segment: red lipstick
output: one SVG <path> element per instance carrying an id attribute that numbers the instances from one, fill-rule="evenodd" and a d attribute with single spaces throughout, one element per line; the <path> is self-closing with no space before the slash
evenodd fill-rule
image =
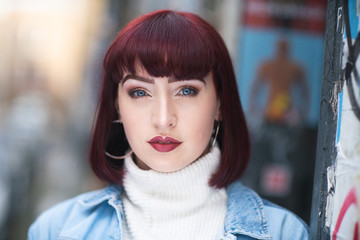
<path id="1" fill-rule="evenodd" d="M 179 141 L 170 137 L 166 137 L 164 138 L 160 136 L 157 136 L 148 141 L 148 142 L 156 151 L 161 152 L 169 152 L 173 150 L 179 146 L 182 142 Z"/>

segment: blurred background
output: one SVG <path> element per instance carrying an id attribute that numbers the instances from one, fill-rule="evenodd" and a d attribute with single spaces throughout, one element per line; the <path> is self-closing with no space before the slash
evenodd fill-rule
<path id="1" fill-rule="evenodd" d="M 292 210 L 309 222 L 311 199 L 323 60 L 323 48 L 326 12 L 326 0 L 196 0 L 51 0 L 0 0 L 0 199 L 0 239 L 25 239 L 28 227 L 42 211 L 59 202 L 83 192 L 100 188 L 106 184 L 97 180 L 89 169 L 87 160 L 89 139 L 101 78 L 101 62 L 107 48 L 118 32 L 130 20 L 150 11 L 166 8 L 196 13 L 214 25 L 226 42 L 236 70 L 240 96 L 248 120 L 253 148 L 251 163 L 242 181 L 256 190 L 260 195 Z"/>

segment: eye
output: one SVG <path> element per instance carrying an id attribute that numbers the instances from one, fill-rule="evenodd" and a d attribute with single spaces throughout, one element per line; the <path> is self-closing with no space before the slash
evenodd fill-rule
<path id="1" fill-rule="evenodd" d="M 145 90 L 139 89 L 134 89 L 130 91 L 129 92 L 129 96 L 133 98 L 141 98 L 146 96 L 150 96 L 149 95 Z"/>
<path id="2" fill-rule="evenodd" d="M 198 92 L 198 90 L 192 87 L 185 87 L 181 89 L 178 94 L 184 96 L 195 96 Z"/>

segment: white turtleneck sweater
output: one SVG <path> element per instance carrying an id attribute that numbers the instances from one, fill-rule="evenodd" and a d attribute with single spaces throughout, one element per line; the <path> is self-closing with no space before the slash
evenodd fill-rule
<path id="1" fill-rule="evenodd" d="M 149 239 L 158 240 L 195 239 L 199 240 L 204 239 L 216 239 L 218 235 L 222 234 L 227 207 L 227 194 L 225 189 L 217 189 L 208 185 L 208 182 L 213 173 L 217 170 L 220 159 L 220 149 L 216 146 L 207 154 L 185 168 L 176 172 L 170 173 L 161 173 L 151 170 L 140 170 L 130 157 L 125 159 L 125 167 L 126 173 L 123 181 L 125 190 L 122 198 L 125 215 L 124 234 L 124 239 L 145 240 Z"/>

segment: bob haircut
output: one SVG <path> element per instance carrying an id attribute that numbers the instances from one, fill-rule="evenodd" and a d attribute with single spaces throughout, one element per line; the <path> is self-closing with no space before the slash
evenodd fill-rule
<path id="1" fill-rule="evenodd" d="M 92 135 L 90 151 L 90 164 L 94 172 L 99 178 L 108 182 L 122 185 L 123 171 L 123 161 L 110 158 L 104 154 L 106 150 L 114 155 L 124 155 L 129 148 L 123 128 L 116 130 L 114 125 L 113 121 L 119 119 L 115 104 L 117 96 L 118 85 L 122 80 L 125 72 L 135 74 L 134 61 L 138 59 L 148 73 L 155 77 L 173 76 L 177 79 L 187 79 L 202 78 L 212 72 L 217 95 L 221 103 L 221 118 L 219 134 L 217 140 L 221 150 L 221 161 L 218 169 L 209 181 L 209 185 L 219 188 L 225 187 L 237 179 L 240 178 L 247 166 L 250 154 L 250 144 L 248 131 L 237 88 L 235 76 L 231 60 L 227 49 L 221 37 L 211 25 L 196 15 L 189 13 L 166 10 L 160 10 L 142 16 L 130 22 L 118 35 L 107 51 L 103 63 L 103 69 L 104 73 L 98 108 Z"/>

